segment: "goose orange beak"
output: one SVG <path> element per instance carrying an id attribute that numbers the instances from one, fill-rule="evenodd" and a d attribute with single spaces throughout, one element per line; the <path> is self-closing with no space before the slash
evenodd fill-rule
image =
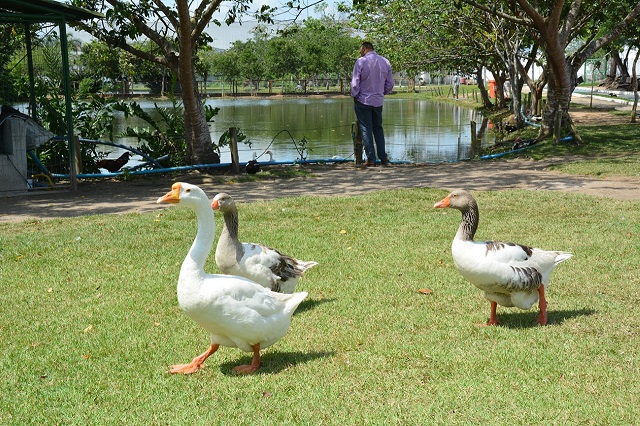
<path id="1" fill-rule="evenodd" d="M 220 208 L 219 202 L 217 199 L 212 202 L 211 207 L 214 210 L 219 210 Z"/>
<path id="2" fill-rule="evenodd" d="M 174 183 L 172 186 L 172 190 L 167 193 L 163 196 L 157 199 L 156 203 L 166 203 L 175 204 L 180 202 L 180 193 L 181 187 L 180 183 Z"/>
<path id="3" fill-rule="evenodd" d="M 446 196 L 446 197 L 434 205 L 434 208 L 446 208 L 450 207 L 450 201 L 449 196 Z"/>

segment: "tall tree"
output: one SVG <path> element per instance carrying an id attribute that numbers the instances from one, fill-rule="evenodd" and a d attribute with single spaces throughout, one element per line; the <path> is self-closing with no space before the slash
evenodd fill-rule
<path id="1" fill-rule="evenodd" d="M 302 64 L 302 57 L 300 47 L 290 35 L 285 35 L 271 38 L 267 43 L 267 50 L 266 54 L 267 62 L 267 74 L 273 77 L 281 79 L 282 87 L 281 91 L 284 93 L 284 83 L 285 77 L 292 75 L 296 75 Z"/>

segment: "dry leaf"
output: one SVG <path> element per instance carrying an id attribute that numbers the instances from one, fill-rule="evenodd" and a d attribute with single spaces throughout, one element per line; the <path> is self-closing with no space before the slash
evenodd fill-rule
<path id="1" fill-rule="evenodd" d="M 429 294 L 433 293 L 433 290 L 424 288 L 423 289 L 419 289 L 418 292 L 420 292 L 422 294 Z"/>
<path id="2" fill-rule="evenodd" d="M 343 229 L 343 230 L 340 231 L 340 234 L 347 234 L 347 231 Z"/>
<path id="3" fill-rule="evenodd" d="M 89 332 L 93 330 L 93 326 L 91 325 L 89 325 L 89 326 L 85 328 L 83 332 L 85 333 Z"/>

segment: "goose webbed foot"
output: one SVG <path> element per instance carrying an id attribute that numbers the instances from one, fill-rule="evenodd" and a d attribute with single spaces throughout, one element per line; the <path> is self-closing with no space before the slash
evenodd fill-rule
<path id="1" fill-rule="evenodd" d="M 218 350 L 219 346 L 220 345 L 212 344 L 205 352 L 198 356 L 193 359 L 190 363 L 186 364 L 179 364 L 171 366 L 169 372 L 172 374 L 192 374 L 198 371 L 201 367 L 204 362 L 207 358 Z"/>
<path id="2" fill-rule="evenodd" d="M 239 374 L 248 374 L 252 373 L 256 371 L 260 368 L 261 363 L 260 354 L 260 345 L 259 343 L 252 346 L 253 350 L 253 359 L 251 365 L 242 365 L 232 368 L 232 372 Z"/>

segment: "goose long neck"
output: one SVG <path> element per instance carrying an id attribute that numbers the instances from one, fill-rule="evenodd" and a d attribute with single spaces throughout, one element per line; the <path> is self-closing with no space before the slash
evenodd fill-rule
<path id="1" fill-rule="evenodd" d="M 239 222 L 237 209 L 235 207 L 223 213 L 223 227 L 216 250 L 216 260 L 218 267 L 226 273 L 237 264 L 243 255 L 243 248 L 242 244 L 239 240 L 238 235 Z"/>
<path id="2" fill-rule="evenodd" d="M 196 237 L 182 266 L 194 266 L 200 270 L 204 270 L 204 266 L 207 258 L 212 248 L 215 235 L 215 223 L 213 210 L 207 204 L 196 208 L 196 214 L 198 226 Z"/>
<path id="3" fill-rule="evenodd" d="M 223 215 L 224 220 L 224 224 L 223 233 L 227 233 L 229 238 L 236 240 L 238 239 L 238 234 L 239 222 L 237 209 L 233 208 L 228 211 L 225 211 Z"/>
<path id="4" fill-rule="evenodd" d="M 472 241 L 475 235 L 479 222 L 479 214 L 478 207 L 476 203 L 471 203 L 466 209 L 462 210 L 462 219 L 457 232 L 456 238 L 467 241 Z"/>

